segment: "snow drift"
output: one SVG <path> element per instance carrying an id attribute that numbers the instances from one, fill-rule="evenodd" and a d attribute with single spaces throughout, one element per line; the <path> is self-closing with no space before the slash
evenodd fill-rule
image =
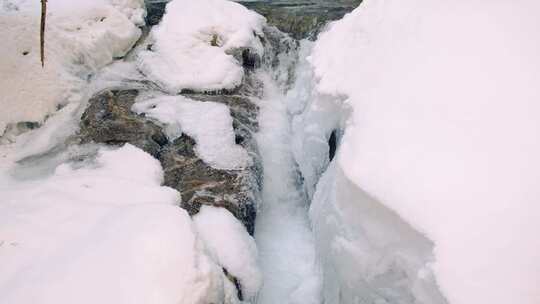
<path id="1" fill-rule="evenodd" d="M 218 300 L 223 288 L 221 269 L 207 256 L 187 213 L 178 207 L 179 195 L 175 190 L 160 186 L 163 176 L 159 162 L 137 148 L 127 145 L 117 150 L 101 149 L 94 163 L 80 164 L 61 164 L 50 177 L 33 180 L 17 181 L 4 173 L 1 177 L 0 232 L 0 259 L 2 267 L 0 274 L 0 302 L 5 303 L 150 303 L 207 303 Z"/>
<path id="2" fill-rule="evenodd" d="M 91 75 L 114 59 L 125 55 L 142 33 L 136 25 L 142 25 L 145 12 L 143 0 L 51 1 L 48 5 L 48 12 L 46 38 L 46 65 L 42 69 L 39 53 L 39 37 L 40 5 L 39 1 L 21 0 L 2 0 L 0 4 L 0 39 L 6 42 L 0 52 L 0 64 L 2 96 L 0 98 L 0 135 L 4 134 L 7 124 L 23 121 L 41 122 L 61 106 L 75 102 L 80 102 L 83 94 L 82 88 Z"/>
<path id="3" fill-rule="evenodd" d="M 325 246 L 334 246 L 321 256 L 335 265 L 346 264 L 343 254 L 350 255 L 353 262 L 366 258 L 379 258 L 382 264 L 388 254 L 396 256 L 386 269 L 402 277 L 406 292 L 393 285 L 400 277 L 374 277 L 372 271 L 348 266 L 337 267 L 335 278 L 350 287 L 334 286 L 326 279 L 325 293 L 327 300 L 341 297 L 355 285 L 366 293 L 346 299 L 346 303 L 399 301 L 394 296 L 409 293 L 409 297 L 397 297 L 404 303 L 445 303 L 436 293 L 426 294 L 436 281 L 445 297 L 452 304 L 481 303 L 519 303 L 534 304 L 540 302 L 540 241 L 537 235 L 540 219 L 540 157 L 540 67 L 539 4 L 535 1 L 389 1 L 367 0 L 357 9 L 320 36 L 310 59 L 317 82 L 313 104 L 304 106 L 295 131 L 301 133 L 315 122 L 308 117 L 327 113 L 321 105 L 331 103 L 340 110 L 332 123 L 315 132 L 320 140 L 327 140 L 332 128 L 345 129 L 336 160 L 324 175 L 334 175 L 335 182 L 324 179 L 317 186 L 312 213 L 316 230 L 323 234 L 333 227 L 340 227 Z M 358 211 L 373 205 L 379 212 L 387 208 L 404 220 L 392 233 L 370 233 L 371 222 Z M 424 243 L 424 249 L 397 257 L 396 251 L 381 252 L 372 248 L 374 242 L 407 234 L 404 224 L 416 229 L 416 241 L 409 244 L 409 250 Z M 316 160 L 324 161 L 325 152 L 309 160 L 304 150 L 296 153 L 300 161 L 308 165 Z M 321 214 L 323 208 L 332 208 L 340 216 L 326 217 Z M 425 251 L 430 239 L 433 243 L 433 258 Z M 373 216 L 383 223 L 389 219 L 376 212 Z M 369 243 L 353 235 L 367 234 Z M 331 206 L 321 207 L 320 200 L 331 202 Z M 358 219 L 346 220 L 355 213 Z M 350 269 L 361 270 L 356 275 Z M 406 245 L 398 238 L 396 243 Z"/>
<path id="4" fill-rule="evenodd" d="M 30 161 L 29 165 L 0 162 L 0 192 L 3 196 L 0 205 L 0 303 L 176 303 L 197 304 L 216 303 L 239 304 L 238 290 L 223 269 L 240 280 L 242 291 L 246 298 L 254 297 L 260 285 L 260 273 L 257 263 L 257 253 L 254 242 L 240 222 L 225 209 L 205 207 L 193 222 L 186 211 L 179 207 L 180 195 L 176 190 L 162 186 L 163 172 L 159 162 L 143 151 L 128 144 L 118 149 L 100 148 L 93 145 L 74 147 L 57 157 L 71 160 L 54 167 L 52 172 L 46 172 Z M 49 156 L 48 163 L 53 164 L 56 160 Z"/>

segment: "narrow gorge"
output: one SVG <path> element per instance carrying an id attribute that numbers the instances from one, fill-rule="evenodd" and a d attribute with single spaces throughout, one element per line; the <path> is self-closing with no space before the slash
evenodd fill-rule
<path id="1" fill-rule="evenodd" d="M 0 95 L 0 304 L 27 304 L 482 304 L 540 304 L 540 246 L 536 232 L 540 221 L 539 192 L 540 118 L 539 51 L 540 5 L 534 1 L 511 2 L 420 0 L 48 0 L 44 67 L 41 63 L 38 32 L 41 4 L 36 0 L 0 0 Z"/>

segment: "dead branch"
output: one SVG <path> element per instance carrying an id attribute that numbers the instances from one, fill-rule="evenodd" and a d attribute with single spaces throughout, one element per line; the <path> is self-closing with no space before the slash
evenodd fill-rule
<path id="1" fill-rule="evenodd" d="M 40 37 L 40 56 L 42 67 L 44 67 L 45 55 L 45 30 L 46 22 L 47 4 L 47 0 L 41 0 L 41 16 Z"/>

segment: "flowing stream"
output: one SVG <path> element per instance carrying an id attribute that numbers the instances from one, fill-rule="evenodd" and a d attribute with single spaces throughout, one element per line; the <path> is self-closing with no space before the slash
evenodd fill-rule
<path id="1" fill-rule="evenodd" d="M 257 304 L 296 303 L 301 304 L 320 303 L 320 291 L 321 285 L 319 271 L 316 259 L 314 240 L 308 216 L 308 210 L 309 206 L 307 197 L 302 189 L 301 179 L 291 149 L 291 117 L 287 111 L 287 99 L 278 86 L 270 76 L 263 76 L 265 83 L 265 93 L 263 99 L 260 103 L 261 111 L 259 118 L 260 130 L 257 138 L 264 166 L 264 181 L 262 205 L 257 218 L 255 236 L 259 251 L 261 265 L 264 277 L 264 283 L 258 297 Z"/>

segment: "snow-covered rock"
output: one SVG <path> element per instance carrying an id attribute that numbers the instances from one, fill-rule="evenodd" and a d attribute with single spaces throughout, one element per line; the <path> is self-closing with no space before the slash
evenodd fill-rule
<path id="1" fill-rule="evenodd" d="M 258 265 L 257 256 L 257 248 L 254 239 L 247 231 L 240 221 L 234 217 L 232 213 L 223 208 L 207 206 L 203 206 L 198 214 L 194 216 L 194 224 L 214 260 L 225 269 L 231 275 L 238 280 L 244 300 L 253 300 L 259 290 L 262 283 L 262 276 Z"/>
<path id="2" fill-rule="evenodd" d="M 318 83 L 312 101 L 321 105 L 307 106 L 297 127 L 310 134 L 310 125 L 318 122 L 308 117 L 324 117 L 324 105 L 329 101 L 342 110 L 336 126 L 345 128 L 337 157 L 317 187 L 311 216 L 319 236 L 319 243 L 333 247 L 321 255 L 333 268 L 326 267 L 324 271 L 336 273 L 328 282 L 341 281 L 341 285 L 325 284 L 326 302 L 334 302 L 345 295 L 348 303 L 366 302 L 437 303 L 515 303 L 534 304 L 540 302 L 540 243 L 536 233 L 540 219 L 539 199 L 540 145 L 540 106 L 540 66 L 539 5 L 537 1 L 428 1 L 368 0 L 320 36 L 310 59 Z M 323 141 L 332 129 L 331 124 L 318 131 L 316 137 Z M 322 152 L 303 162 L 326 161 Z M 366 260 L 372 260 L 375 265 L 353 266 Z M 416 241 L 404 242 L 406 234 L 415 235 Z M 437 295 L 437 284 L 446 300 Z M 336 215 L 329 217 L 325 215 L 328 209 Z M 297 158 L 307 156 L 299 151 Z M 373 215 L 364 218 L 366 211 Z"/>
<path id="3" fill-rule="evenodd" d="M 235 136 L 233 128 L 233 120 L 228 107 L 222 103 L 197 101 L 181 96 L 164 96 L 138 102 L 133 105 L 132 110 L 137 113 L 157 120 L 165 125 L 165 130 L 170 140 L 173 141 L 185 133 L 196 141 L 196 151 L 198 156 L 207 164 L 217 169 L 233 170 L 248 167 L 251 161 L 246 150 L 239 145 L 235 143 Z"/>
<path id="4" fill-rule="evenodd" d="M 164 89 L 172 93 L 177 93 L 183 90 L 198 91 L 208 91 L 231 90 L 237 87 L 241 84 L 244 73 L 241 63 L 232 54 L 236 49 L 247 48 L 256 53 L 262 53 L 262 45 L 258 37 L 262 35 L 262 29 L 266 20 L 261 16 L 236 3 L 225 0 L 175 0 L 167 4 L 166 12 L 160 24 L 152 30 L 151 36 L 154 41 L 149 50 L 139 55 L 139 68 L 151 80 L 157 83 Z"/>
<path id="5" fill-rule="evenodd" d="M 84 143 L 92 142 L 113 145 L 120 145 L 127 143 L 137 146 L 160 160 L 165 172 L 164 184 L 181 192 L 183 199 L 180 205 L 192 215 L 196 214 L 202 205 L 214 205 L 226 208 L 245 225 L 249 232 L 253 233 L 256 210 L 259 202 L 262 173 L 260 157 L 253 134 L 258 130 L 257 120 L 258 108 L 248 97 L 225 95 L 190 95 L 191 98 L 179 96 L 166 96 L 156 91 L 124 90 L 105 90 L 92 97 L 87 108 L 82 115 L 78 137 Z"/>

